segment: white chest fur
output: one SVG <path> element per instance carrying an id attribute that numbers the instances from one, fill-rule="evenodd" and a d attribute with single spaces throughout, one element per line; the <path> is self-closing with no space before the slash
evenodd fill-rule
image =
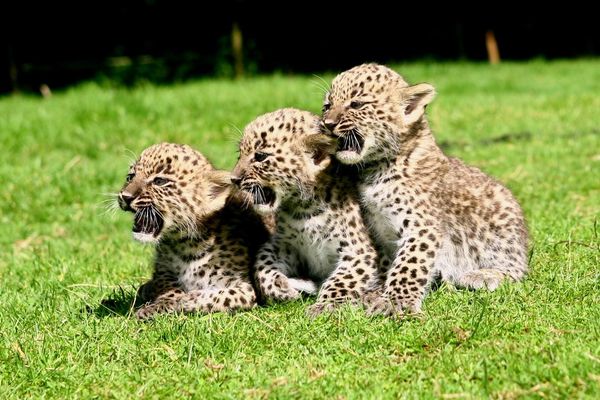
<path id="1" fill-rule="evenodd" d="M 313 277 L 319 280 L 323 280 L 329 276 L 336 267 L 338 255 L 337 250 L 339 246 L 340 238 L 335 236 L 331 226 L 327 223 L 327 212 L 319 215 L 303 219 L 297 219 L 287 218 L 285 222 L 288 228 L 294 231 L 295 238 L 291 239 L 289 245 L 296 250 L 301 260 L 305 263 L 309 270 L 309 274 Z"/>
<path id="2" fill-rule="evenodd" d="M 359 185 L 359 189 L 364 210 L 366 214 L 366 221 L 371 231 L 376 237 L 378 243 L 384 247 L 388 257 L 394 257 L 398 246 L 398 242 L 404 235 L 405 220 L 410 220 L 413 215 L 414 210 L 403 202 L 410 196 L 400 182 L 386 182 L 382 180 L 381 181 L 368 184 L 364 183 Z"/>

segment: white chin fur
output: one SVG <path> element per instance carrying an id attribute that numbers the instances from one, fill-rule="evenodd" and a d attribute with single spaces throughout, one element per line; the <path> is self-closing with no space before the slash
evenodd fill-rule
<path id="1" fill-rule="evenodd" d="M 254 204 L 253 209 L 260 215 L 266 215 L 274 213 L 276 209 L 275 205 L 259 204 L 260 205 Z"/>
<path id="2" fill-rule="evenodd" d="M 336 157 L 341 163 L 346 164 L 355 164 L 361 162 L 362 158 L 361 154 L 357 153 L 358 152 L 345 150 L 343 151 L 337 151 L 335 155 Z"/>
<path id="3" fill-rule="evenodd" d="M 139 232 L 133 232 L 133 238 L 141 243 L 154 244 L 158 243 L 158 238 L 151 234 Z"/>

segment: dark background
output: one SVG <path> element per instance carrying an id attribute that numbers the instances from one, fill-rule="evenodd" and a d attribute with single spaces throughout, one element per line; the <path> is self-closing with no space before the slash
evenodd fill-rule
<path id="1" fill-rule="evenodd" d="M 521 60 L 541 57 L 547 59 L 594 56 L 600 52 L 599 24 L 591 7 L 579 6 L 575 3 L 557 3 L 556 12 L 548 12 L 549 5 L 530 10 L 504 3 L 475 3 L 467 9 L 446 8 L 427 3 L 383 2 L 375 1 L 347 2 L 305 1 L 301 2 L 233 1 L 210 2 L 171 0 L 116 0 L 90 1 L 83 0 L 76 2 L 23 2 L 0 5 L 3 30 L 0 46 L 0 94 L 15 91 L 38 91 L 43 84 L 55 89 L 89 79 L 106 80 L 127 85 L 143 80 L 166 83 L 211 75 L 234 77 L 231 37 L 233 24 L 237 23 L 243 35 L 244 70 L 246 75 L 276 71 L 298 73 L 336 71 L 367 61 L 386 62 L 422 59 L 445 60 L 487 60 L 485 33 L 492 29 L 498 42 L 502 60 Z"/>

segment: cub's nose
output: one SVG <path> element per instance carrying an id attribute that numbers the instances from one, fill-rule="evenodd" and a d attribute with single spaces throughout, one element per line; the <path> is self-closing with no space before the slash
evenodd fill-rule
<path id="1" fill-rule="evenodd" d="M 232 175 L 230 178 L 231 182 L 235 185 L 238 186 L 241 184 L 242 178 L 241 176 L 236 175 Z"/>
<path id="2" fill-rule="evenodd" d="M 135 198 L 136 197 L 127 192 L 120 192 L 119 195 L 119 203 L 122 209 L 127 211 L 132 210 L 131 207 L 131 203 Z"/>
<path id="3" fill-rule="evenodd" d="M 327 118 L 323 120 L 324 127 L 325 126 L 331 133 L 334 130 L 338 123 L 338 121 L 331 118 Z"/>

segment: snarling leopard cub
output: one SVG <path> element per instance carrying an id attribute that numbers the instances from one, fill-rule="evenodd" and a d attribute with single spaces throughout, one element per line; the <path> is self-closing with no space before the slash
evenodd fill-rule
<path id="1" fill-rule="evenodd" d="M 162 143 L 147 148 L 130 168 L 125 184 L 118 197 L 119 204 L 122 210 L 134 212 L 133 236 L 136 240 L 156 244 L 153 278 L 139 289 L 138 296 L 144 304 L 137 312 L 138 318 L 147 319 L 157 313 L 176 312 L 200 312 L 205 313 L 252 308 L 256 302 L 256 296 L 252 281 L 251 267 L 254 261 L 256 250 L 269 236 L 259 217 L 250 210 L 244 210 L 239 201 L 231 195 L 230 173 L 215 170 L 207 159 L 198 152 L 185 145 Z"/>
<path id="2" fill-rule="evenodd" d="M 436 276 L 464 287 L 495 289 L 505 277 L 519 281 L 526 273 L 528 236 L 521 208 L 509 190 L 476 168 L 467 166 L 457 159 L 446 156 L 436 144 L 425 115 L 425 108 L 434 97 L 434 88 L 428 84 L 409 86 L 399 74 L 382 65 L 364 64 L 342 73 L 335 78 L 325 98 L 322 123 L 338 141 L 336 157 L 342 164 L 359 164 L 359 191 L 368 222 L 378 243 L 393 262 L 388 272 L 382 295 L 373 297 L 371 312 L 389 314 L 419 311 L 428 286 Z"/>
<path id="3" fill-rule="evenodd" d="M 267 299 L 286 300 L 298 298 L 301 291 L 311 292 L 315 289 L 298 278 L 303 272 L 321 285 L 316 303 L 308 312 L 313 315 L 331 310 L 337 305 L 348 301 L 357 302 L 376 279 L 377 256 L 360 213 L 356 187 L 351 176 L 337 170 L 342 167 L 330 157 L 336 141 L 319 131 L 319 118 L 309 112 L 292 109 L 283 109 L 258 117 L 245 128 L 239 147 L 240 153 L 239 160 L 233 172 L 233 180 L 248 197 L 255 210 L 262 214 L 277 213 L 276 233 L 259 251 L 255 267 L 258 288 Z"/>

